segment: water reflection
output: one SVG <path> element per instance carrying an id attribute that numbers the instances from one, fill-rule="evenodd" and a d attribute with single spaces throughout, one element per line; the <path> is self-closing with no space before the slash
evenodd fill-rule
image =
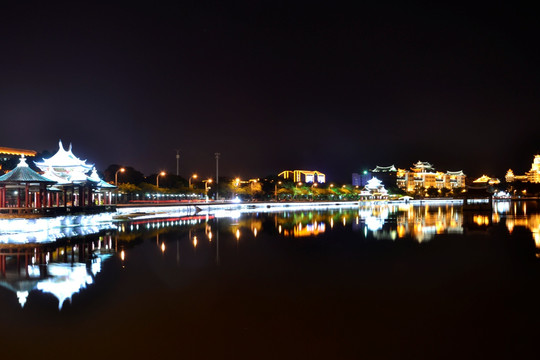
<path id="1" fill-rule="evenodd" d="M 119 222 L 114 224 L 105 221 L 91 226 L 46 226 L 54 238 L 56 242 L 27 244 L 36 241 L 35 232 L 19 232 L 14 240 L 10 237 L 5 244 L 0 244 L 0 284 L 14 293 L 23 308 L 32 292 L 51 293 L 57 298 L 59 309 L 77 293 L 94 283 L 104 261 L 117 253 L 119 269 L 124 272 L 130 249 L 147 239 L 149 246 L 160 256 L 155 260 L 164 263 L 172 257 L 175 268 L 190 266 L 197 268 L 211 264 L 220 265 L 221 259 L 228 260 L 232 254 L 226 252 L 230 245 L 241 250 L 246 244 L 282 238 L 296 238 L 309 241 L 313 237 L 349 236 L 347 232 L 358 238 L 395 241 L 404 238 L 413 239 L 421 243 L 443 234 L 466 234 L 472 232 L 488 233 L 495 224 L 512 233 L 518 226 L 531 230 L 536 246 L 540 250 L 540 212 L 537 202 L 497 202 L 490 212 L 469 212 L 452 203 L 431 205 L 393 204 L 377 204 L 344 208 L 318 209 L 313 208 L 295 211 L 282 210 L 245 213 L 232 212 L 227 219 L 222 209 L 219 217 L 210 214 L 139 219 Z M 71 229 L 79 238 L 61 239 L 53 229 Z M 93 231 L 94 235 L 84 236 L 86 231 Z"/>
<path id="2" fill-rule="evenodd" d="M 45 243 L 53 242 L 60 239 L 78 236 L 83 236 L 97 233 L 104 230 L 114 229 L 115 227 L 111 213 L 101 213 L 103 214 L 71 216 L 61 216 L 53 218 L 13 219 L 0 219 L 0 243 L 8 244 Z"/>
<path id="3" fill-rule="evenodd" d="M 114 254 L 112 234 L 105 234 L 93 239 L 86 239 L 75 243 L 35 245 L 0 245 L 0 285 L 16 294 L 21 307 L 25 306 L 28 297 L 32 291 L 39 291 L 53 295 L 58 301 L 58 309 L 62 308 L 66 300 L 71 300 L 72 296 L 93 283 L 96 275 L 101 272 L 102 263 Z M 126 259 L 124 254 L 122 260 Z"/>

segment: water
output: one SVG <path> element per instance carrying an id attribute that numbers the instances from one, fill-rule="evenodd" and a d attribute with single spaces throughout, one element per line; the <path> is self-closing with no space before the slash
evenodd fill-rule
<path id="1" fill-rule="evenodd" d="M 384 205 L 274 212 L 245 212 L 223 211 L 194 215 L 151 218 L 115 223 L 69 223 L 70 231 L 54 231 L 55 242 L 51 243 L 31 229 L 27 244 L 18 233 L 12 240 L 6 235 L 0 248 L 6 259 L 5 274 L 0 280 L 0 341 L 5 356 L 50 358 L 172 355 L 178 358 L 444 358 L 522 357 L 536 353 L 540 274 L 540 210 L 537 202 L 498 202 L 493 212 L 464 212 L 459 206 L 444 203 L 427 206 Z"/>

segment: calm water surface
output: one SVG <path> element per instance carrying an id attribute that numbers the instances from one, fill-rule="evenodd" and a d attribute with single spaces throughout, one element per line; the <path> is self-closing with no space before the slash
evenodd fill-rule
<path id="1" fill-rule="evenodd" d="M 14 358 L 86 358 L 122 356 L 197 358 L 500 358 L 534 356 L 537 351 L 540 295 L 540 210 L 537 202 L 498 202 L 493 212 L 468 213 L 450 203 L 426 206 L 380 205 L 273 213 L 218 212 L 198 216 L 137 220 L 79 229 L 52 243 L 34 243 L 14 245 L 7 240 L 0 244 L 4 270 L 0 276 L 0 342 L 3 356 Z"/>

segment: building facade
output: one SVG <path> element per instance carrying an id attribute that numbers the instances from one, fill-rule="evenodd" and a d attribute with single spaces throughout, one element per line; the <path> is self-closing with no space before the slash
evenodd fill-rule
<path id="1" fill-rule="evenodd" d="M 527 172 L 523 175 L 515 175 L 513 171 L 509 169 L 505 177 L 506 181 L 510 183 L 516 181 L 535 183 L 540 183 L 540 155 L 535 155 L 533 162 L 531 166 L 531 170 Z"/>
<path id="2" fill-rule="evenodd" d="M 408 170 L 404 169 L 397 169 L 396 174 L 396 184 L 398 187 L 407 191 L 413 191 L 420 188 L 429 188 L 431 187 L 439 189 L 445 188 L 449 189 L 465 187 L 466 175 L 461 171 L 445 171 L 447 172 L 436 171 L 431 163 L 419 161 Z"/>
<path id="3" fill-rule="evenodd" d="M 284 178 L 282 179 L 295 182 L 314 183 L 326 183 L 326 176 L 321 172 L 314 170 L 292 170 L 294 171 L 285 170 L 278 174 L 278 176 Z"/>

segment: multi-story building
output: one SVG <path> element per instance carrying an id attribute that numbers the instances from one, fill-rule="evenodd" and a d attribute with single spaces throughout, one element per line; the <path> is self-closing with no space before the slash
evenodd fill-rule
<path id="1" fill-rule="evenodd" d="M 427 162 L 417 161 L 410 170 L 402 169 L 397 169 L 396 176 L 396 182 L 397 186 L 407 191 L 413 191 L 418 188 L 428 188 L 433 187 L 439 189 L 446 188 L 450 189 L 455 188 L 465 187 L 466 175 L 461 171 L 448 171 L 445 173 L 434 169 L 433 165 Z"/>
<path id="2" fill-rule="evenodd" d="M 353 173 L 352 176 L 352 185 L 355 186 L 362 187 L 366 185 L 371 178 L 372 177 L 370 173 L 366 170 L 361 173 Z"/>
<path id="3" fill-rule="evenodd" d="M 289 180 L 294 182 L 315 183 L 325 183 L 325 175 L 321 172 L 314 170 L 292 170 L 294 171 L 285 170 L 277 175 L 285 180 Z"/>
<path id="4" fill-rule="evenodd" d="M 540 183 L 540 155 L 535 155 L 531 168 L 531 170 L 527 172 L 523 175 L 514 175 L 513 170 L 509 169 L 505 177 L 507 182 L 512 182 L 517 181 L 535 183 Z"/>

